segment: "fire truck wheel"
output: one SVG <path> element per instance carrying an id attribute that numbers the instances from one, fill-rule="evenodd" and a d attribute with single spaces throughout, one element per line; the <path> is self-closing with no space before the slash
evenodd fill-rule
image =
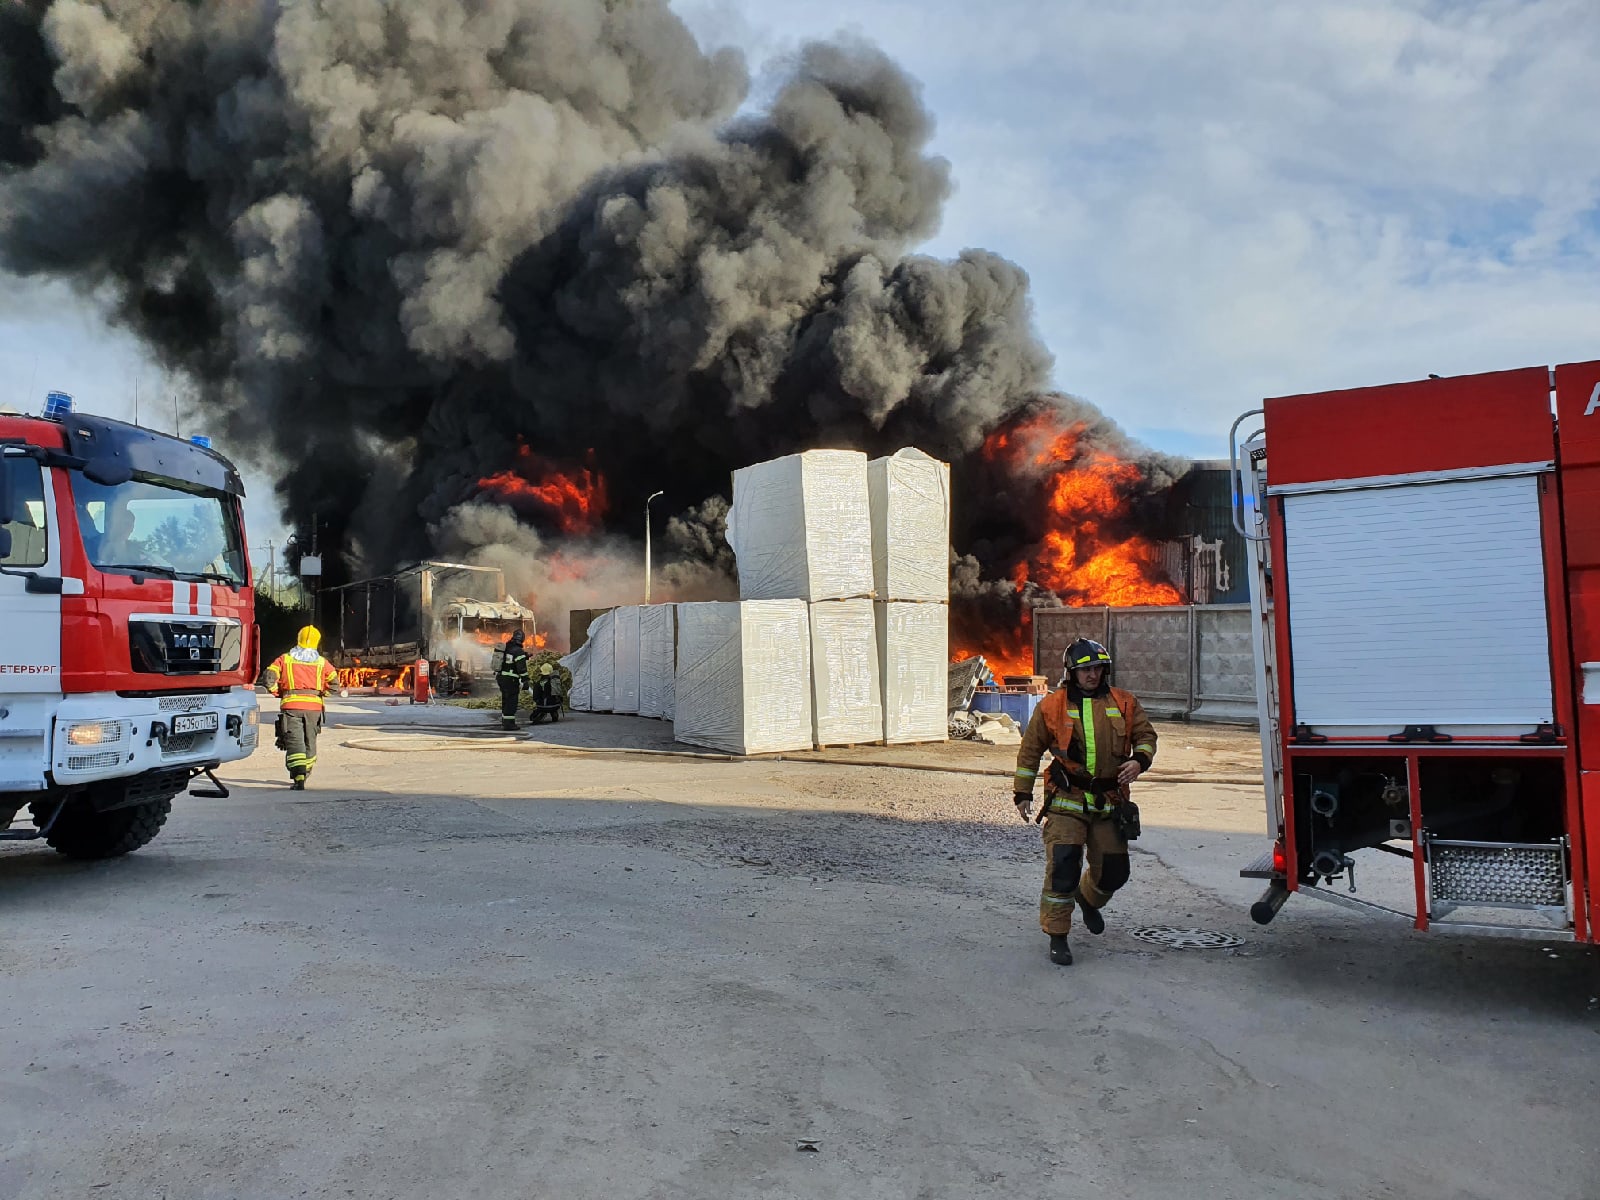
<path id="1" fill-rule="evenodd" d="M 70 858 L 91 860 L 115 857 L 137 850 L 153 839 L 162 828 L 171 810 L 171 797 L 166 797 L 141 804 L 99 813 L 80 798 L 69 801 L 45 836 L 46 842 L 58 852 Z M 29 807 L 36 826 L 43 828 L 56 808 L 53 801 L 43 801 Z"/>

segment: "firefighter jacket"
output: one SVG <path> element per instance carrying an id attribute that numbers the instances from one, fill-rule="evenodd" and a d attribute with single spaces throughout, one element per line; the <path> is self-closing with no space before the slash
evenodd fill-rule
<path id="1" fill-rule="evenodd" d="M 529 665 L 530 657 L 525 650 L 508 646 L 503 649 L 500 666 L 497 673 L 498 678 L 502 680 L 511 679 L 515 680 L 521 685 L 526 685 L 529 680 Z"/>
<path id="2" fill-rule="evenodd" d="M 1124 689 L 1102 687 L 1097 694 L 1087 695 L 1068 685 L 1051 693 L 1039 704 L 1025 732 L 1019 751 L 1013 785 L 1015 794 L 1031 796 L 1044 754 L 1049 751 L 1076 780 L 1064 786 L 1051 771 L 1046 773 L 1046 811 L 1101 815 L 1126 796 L 1126 787 L 1106 787 L 1097 795 L 1084 785 L 1088 781 L 1114 781 L 1122 764 L 1132 758 L 1147 770 L 1156 752 L 1157 734 L 1138 700 Z"/>
<path id="3" fill-rule="evenodd" d="M 339 678 L 336 669 L 316 651 L 297 649 L 284 653 L 268 667 L 264 675 L 264 682 L 268 690 L 280 697 L 282 711 L 323 711 L 325 694 L 338 686 Z"/>

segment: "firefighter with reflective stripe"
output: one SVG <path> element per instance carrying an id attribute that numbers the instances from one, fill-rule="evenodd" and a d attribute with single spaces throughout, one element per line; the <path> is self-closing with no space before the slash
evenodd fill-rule
<path id="1" fill-rule="evenodd" d="M 1100 643 L 1080 637 L 1064 653 L 1064 685 L 1041 701 L 1027 727 L 1019 751 L 1013 787 L 1014 802 L 1025 821 L 1031 813 L 1036 779 L 1046 751 L 1054 757 L 1046 776 L 1042 821 L 1047 870 L 1040 905 L 1040 927 L 1050 938 L 1050 958 L 1061 966 L 1073 962 L 1068 941 L 1074 905 L 1081 909 L 1084 926 L 1097 935 L 1105 929 L 1101 909 L 1129 877 L 1129 851 L 1112 817 L 1115 806 L 1128 798 L 1130 784 L 1150 766 L 1156 751 L 1157 735 L 1138 700 L 1129 691 L 1109 686 L 1110 655 Z"/>
<path id="2" fill-rule="evenodd" d="M 501 713 L 503 730 L 515 730 L 520 692 L 529 686 L 529 665 L 530 657 L 524 649 L 525 633 L 519 629 L 512 633 L 501 653 L 497 676 L 502 698 Z"/>
<path id="3" fill-rule="evenodd" d="M 338 671 L 319 653 L 320 632 L 309 624 L 299 631 L 296 648 L 283 654 L 270 665 L 264 674 L 264 686 L 280 698 L 280 713 L 277 724 L 277 745 L 286 752 L 286 766 L 293 790 L 302 790 L 316 762 L 316 740 L 324 718 L 324 695 L 339 685 Z"/>

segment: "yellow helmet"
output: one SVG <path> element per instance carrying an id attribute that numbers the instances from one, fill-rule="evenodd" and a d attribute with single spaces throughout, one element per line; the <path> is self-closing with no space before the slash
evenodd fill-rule
<path id="1" fill-rule="evenodd" d="M 543 663 L 540 668 L 540 675 L 549 675 L 553 674 L 553 666 L 549 663 Z"/>
<path id="2" fill-rule="evenodd" d="M 307 625 L 299 630 L 297 645 L 301 648 L 315 650 L 319 648 L 321 636 L 320 631 L 312 625 Z"/>

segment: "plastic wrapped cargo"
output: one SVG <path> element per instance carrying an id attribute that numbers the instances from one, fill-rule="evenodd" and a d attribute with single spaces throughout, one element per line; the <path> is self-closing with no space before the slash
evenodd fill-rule
<path id="1" fill-rule="evenodd" d="M 814 450 L 750 466 L 734 472 L 732 503 L 727 522 L 727 536 L 736 556 L 741 600 L 794 599 L 816 601 L 872 596 L 872 530 L 865 455 L 854 451 Z"/>
<path id="2" fill-rule="evenodd" d="M 950 543 L 950 466 L 914 448 L 904 448 L 893 455 L 873 460 L 867 465 L 873 547 L 873 581 L 877 600 L 941 602 L 949 599 Z"/>
<path id="3" fill-rule="evenodd" d="M 900 602 L 876 602 L 874 607 L 882 676 L 885 741 L 891 744 L 946 741 L 948 736 L 948 606 L 941 604 Z"/>
<path id="4" fill-rule="evenodd" d="M 671 717 L 675 688 L 676 654 L 676 608 L 669 604 L 642 606 L 639 611 L 640 668 L 639 673 L 639 714 L 645 717 Z"/>
<path id="5" fill-rule="evenodd" d="M 614 639 L 615 609 L 603 614 L 590 626 L 589 638 L 595 649 L 590 662 L 592 704 L 591 711 L 600 712 L 614 711 L 614 666 L 615 652 Z"/>
<path id="6" fill-rule="evenodd" d="M 613 712 L 635 714 L 639 712 L 640 694 L 640 606 L 622 606 L 613 611 Z"/>
<path id="7" fill-rule="evenodd" d="M 875 618 L 872 600 L 821 601 L 810 606 L 813 689 L 814 739 L 817 746 L 837 746 L 878 742 L 885 736 Z"/>
<path id="8" fill-rule="evenodd" d="M 558 661 L 571 672 L 572 682 L 568 697 L 568 705 L 574 711 L 592 711 L 591 659 L 593 654 L 593 644 L 586 640 L 582 646 Z"/>
<path id="9" fill-rule="evenodd" d="M 737 754 L 754 754 L 811 748 L 813 732 L 810 657 L 810 623 L 807 603 L 797 600 L 686 603 L 678 606 L 678 663 L 675 701 L 674 734 L 678 741 Z"/>

